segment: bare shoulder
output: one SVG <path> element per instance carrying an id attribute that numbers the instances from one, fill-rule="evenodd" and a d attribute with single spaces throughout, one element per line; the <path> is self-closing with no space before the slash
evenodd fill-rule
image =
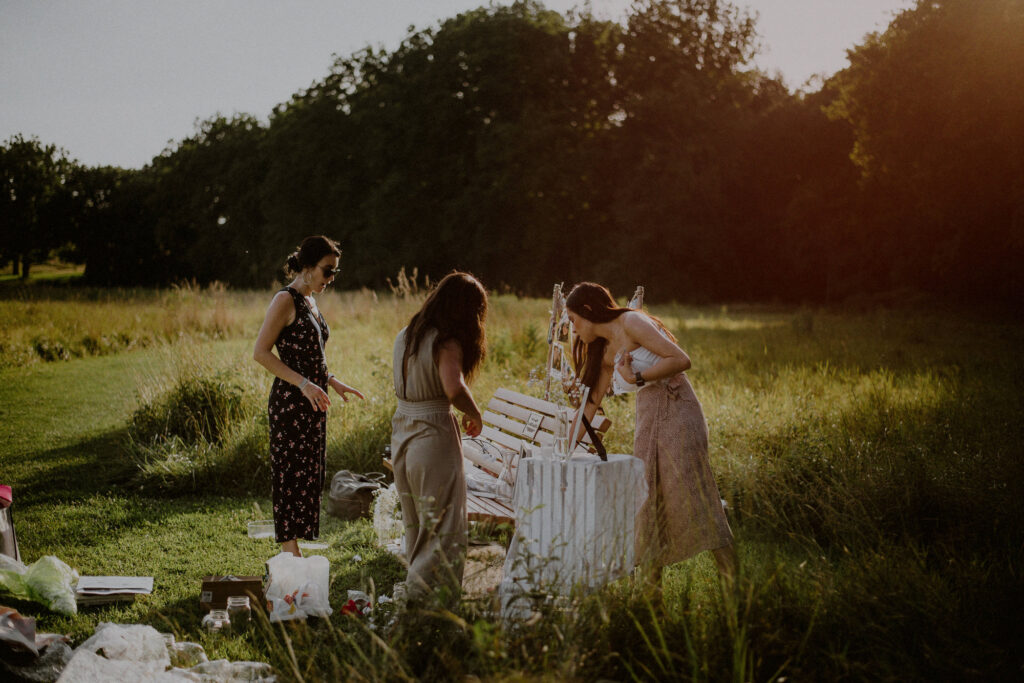
<path id="1" fill-rule="evenodd" d="M 442 352 L 455 355 L 461 359 L 462 355 L 462 347 L 458 340 L 454 338 L 449 338 L 438 345 L 438 353 Z"/>
<path id="2" fill-rule="evenodd" d="M 639 335 L 652 331 L 657 331 L 657 327 L 648 315 L 639 311 L 630 311 L 622 314 L 623 325 L 626 330 L 634 339 Z"/>
<path id="3" fill-rule="evenodd" d="M 267 317 L 271 317 L 289 321 L 295 316 L 295 308 L 292 296 L 286 291 L 279 291 L 274 296 L 268 308 Z"/>

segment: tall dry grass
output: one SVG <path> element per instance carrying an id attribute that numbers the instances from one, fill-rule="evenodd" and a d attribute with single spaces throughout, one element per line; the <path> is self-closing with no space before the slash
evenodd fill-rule
<path id="1" fill-rule="evenodd" d="M 485 602 L 464 602 L 453 614 L 406 615 L 388 629 L 388 608 L 380 608 L 376 627 L 340 617 L 327 626 L 269 630 L 261 648 L 286 680 L 500 679 L 617 680 L 935 680 L 1016 677 L 1021 670 L 1024 546 L 1024 367 L 1019 358 L 1024 326 L 972 315 L 906 311 L 847 312 L 753 308 L 697 308 L 676 305 L 654 307 L 694 360 L 690 376 L 709 420 L 712 462 L 738 542 L 743 570 L 736 591 L 721 590 L 711 558 L 702 556 L 674 566 L 664 576 L 664 603 L 649 602 L 645 586 L 627 579 L 569 605 L 537 604 L 539 619 L 527 625 L 501 624 Z M 167 300 L 179 327 L 197 331 L 165 345 L 172 370 L 143 378 L 140 409 L 157 411 L 190 404 L 189 386 L 212 387 L 238 399 L 237 412 L 227 411 L 216 434 L 182 430 L 130 445 L 143 487 L 205 495 L 226 490 L 247 491 L 267 480 L 265 404 L 271 377 L 251 361 L 249 346 L 270 294 L 180 291 L 105 303 L 114 328 L 143 329 L 132 320 Z M 329 293 L 319 300 L 333 331 L 327 349 L 332 371 L 367 393 L 367 400 L 331 408 L 328 427 L 328 468 L 378 469 L 393 409 L 390 360 L 393 338 L 419 304 L 422 291 Z M 543 387 L 531 378 L 544 362 L 547 301 L 495 296 L 488 325 L 489 356 L 472 389 L 483 402 L 501 385 L 539 395 Z M 228 320 L 241 321 L 233 354 L 220 358 L 194 350 L 208 318 L 182 309 L 215 310 L 218 295 Z M 609 399 L 609 451 L 632 451 L 633 399 Z"/>

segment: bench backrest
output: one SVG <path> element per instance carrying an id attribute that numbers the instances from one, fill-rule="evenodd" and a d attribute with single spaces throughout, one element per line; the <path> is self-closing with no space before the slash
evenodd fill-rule
<path id="1" fill-rule="evenodd" d="M 523 445 L 531 447 L 552 446 L 554 438 L 553 433 L 556 422 L 556 403 L 529 396 L 503 388 L 499 388 L 489 402 L 483 416 L 484 427 L 480 436 L 491 442 L 518 452 Z M 593 429 L 599 434 L 604 434 L 610 426 L 610 420 L 598 414 L 592 422 Z M 587 449 L 591 441 L 589 435 L 584 434 L 581 444 L 577 446 L 577 450 Z"/>

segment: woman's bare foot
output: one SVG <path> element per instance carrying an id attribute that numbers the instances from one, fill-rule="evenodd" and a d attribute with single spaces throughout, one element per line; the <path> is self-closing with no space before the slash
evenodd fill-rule
<path id="1" fill-rule="evenodd" d="M 298 546 L 297 539 L 292 539 L 292 540 L 281 543 L 281 548 L 282 552 L 288 552 L 292 554 L 297 557 L 302 557 L 301 551 Z"/>

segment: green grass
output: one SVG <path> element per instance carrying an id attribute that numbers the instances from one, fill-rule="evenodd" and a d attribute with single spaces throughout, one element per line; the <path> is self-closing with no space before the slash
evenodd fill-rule
<path id="1" fill-rule="evenodd" d="M 975 315 L 887 310 L 858 312 L 667 306 L 654 308 L 695 360 L 690 375 L 711 425 L 712 462 L 738 539 L 743 574 L 737 594 L 722 594 L 707 553 L 668 570 L 664 606 L 649 607 L 642 586 L 626 580 L 582 600 L 570 612 L 545 606 L 544 619 L 526 629 L 504 628 L 479 602 L 468 601 L 451 618 L 403 623 L 382 642 L 359 622 L 336 615 L 326 624 L 211 638 L 199 631 L 198 582 L 205 573 L 260 573 L 274 545 L 245 537 L 245 521 L 269 515 L 264 408 L 271 378 L 251 361 L 251 342 L 270 294 L 188 290 L 165 292 L 49 292 L 38 287 L 24 301 L 0 301 L 18 322 L 4 339 L 31 338 L 42 311 L 61 310 L 52 337 L 67 343 L 102 310 L 103 326 L 140 339 L 164 311 L 180 334 L 101 354 L 48 362 L 39 357 L 0 370 L 0 476 L 15 487 L 15 518 L 26 560 L 53 553 L 83 573 L 154 575 L 156 592 L 129 605 L 88 609 L 68 619 L 23 602 L 15 605 L 40 619 L 40 628 L 85 638 L 100 621 L 147 623 L 205 645 L 212 656 L 270 661 L 285 679 L 406 678 L 689 680 L 1012 678 L 1019 675 L 1024 554 L 1024 363 L 1024 325 Z M 368 394 L 368 400 L 334 408 L 329 418 L 328 468 L 377 469 L 391 414 L 390 353 L 393 336 L 416 307 L 416 299 L 360 293 L 326 295 L 321 303 L 333 332 L 327 348 L 333 371 Z M 473 389 L 482 402 L 500 385 L 537 394 L 543 389 L 528 378 L 544 361 L 545 301 L 495 297 L 488 325 L 490 356 Z M 217 435 L 140 442 L 129 437 L 133 414 L 184 400 L 174 391 L 197 379 L 215 378 L 238 391 L 239 411 L 229 415 Z M 345 523 L 324 517 L 323 537 L 331 542 L 332 606 L 343 604 L 346 590 L 374 585 L 386 594 L 403 573 L 397 561 L 374 547 L 368 523 Z M 610 399 L 610 451 L 631 451 L 633 399 Z M 220 305 L 225 334 L 210 334 L 208 313 Z"/>
<path id="2" fill-rule="evenodd" d="M 30 274 L 27 280 L 21 278 L 20 274 L 16 275 L 12 273 L 11 265 L 8 261 L 0 271 L 0 287 L 17 287 L 39 285 L 56 286 L 63 286 L 75 284 L 81 280 L 85 270 L 85 266 L 65 263 L 58 261 L 48 262 L 49 263 L 33 264 L 30 268 Z"/>

